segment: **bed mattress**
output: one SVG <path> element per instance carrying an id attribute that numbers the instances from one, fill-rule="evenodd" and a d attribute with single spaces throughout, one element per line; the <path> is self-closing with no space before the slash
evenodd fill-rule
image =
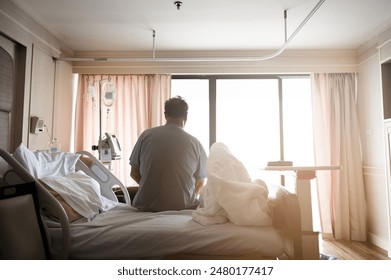
<path id="1" fill-rule="evenodd" d="M 283 254 L 283 245 L 280 235 L 272 226 L 259 227 L 251 226 L 236 226 L 229 222 L 214 225 L 204 226 L 192 220 L 192 210 L 170 211 L 155 213 L 141 212 L 128 205 L 120 205 L 104 213 L 100 214 L 90 222 L 75 222 L 71 224 L 71 231 L 72 241 L 70 258 L 75 259 L 159 259 L 166 256 L 180 253 L 187 254 L 218 256 L 239 256 L 247 254 L 256 254 L 260 256 L 277 257 Z"/>

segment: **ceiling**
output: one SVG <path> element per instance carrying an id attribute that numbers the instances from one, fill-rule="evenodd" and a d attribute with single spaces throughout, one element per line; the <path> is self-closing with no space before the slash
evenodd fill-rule
<path id="1" fill-rule="evenodd" d="M 149 51 L 153 49 L 157 51 L 182 51 L 253 50 L 267 50 L 280 48 L 285 43 L 284 22 L 284 10 L 287 10 L 287 35 L 288 39 L 320 0 L 183 0 L 179 11 L 174 4 L 175 0 L 19 0 L 12 0 L 37 20 L 62 41 L 71 51 Z M 372 39 L 375 34 L 391 24 L 391 0 L 326 0 L 289 44 L 289 49 L 356 49 Z M 152 29 L 156 32 L 154 41 Z"/>

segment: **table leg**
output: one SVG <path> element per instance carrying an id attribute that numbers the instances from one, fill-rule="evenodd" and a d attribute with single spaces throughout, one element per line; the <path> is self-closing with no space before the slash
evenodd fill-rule
<path id="1" fill-rule="evenodd" d="M 300 206 L 301 218 L 302 233 L 303 259 L 319 259 L 319 233 L 313 231 L 312 213 L 311 190 L 311 185 L 310 180 L 315 179 L 315 171 L 296 171 L 296 194 L 297 194 Z"/>

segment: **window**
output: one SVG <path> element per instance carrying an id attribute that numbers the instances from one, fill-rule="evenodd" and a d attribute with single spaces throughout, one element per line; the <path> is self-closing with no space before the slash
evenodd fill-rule
<path id="1" fill-rule="evenodd" d="M 199 139 L 206 150 L 209 145 L 209 85 L 208 80 L 202 79 L 179 79 L 172 81 L 171 90 L 171 95 L 175 96 L 179 95 L 185 99 L 189 106 L 188 117 L 185 127 L 185 130 Z"/>
<path id="2" fill-rule="evenodd" d="M 278 82 L 274 79 L 225 79 L 217 81 L 216 100 L 216 141 L 225 143 L 236 157 L 244 163 L 250 172 L 255 172 L 257 168 L 266 165 L 267 161 L 280 159 L 279 150 L 279 134 L 279 113 L 278 106 L 279 102 L 278 91 Z"/>
<path id="3" fill-rule="evenodd" d="M 179 95 L 185 98 L 189 105 L 189 117 L 185 129 L 200 140 L 206 149 L 214 142 L 222 142 L 226 144 L 237 158 L 243 162 L 253 177 L 262 178 L 267 178 L 268 182 L 280 184 L 282 178 L 278 173 L 268 172 L 262 172 L 261 167 L 265 166 L 268 161 L 285 160 L 293 161 L 297 165 L 313 165 L 312 115 L 310 79 L 308 75 L 296 76 L 288 76 L 260 75 L 236 76 L 229 75 L 225 76 L 172 76 L 172 96 Z"/>

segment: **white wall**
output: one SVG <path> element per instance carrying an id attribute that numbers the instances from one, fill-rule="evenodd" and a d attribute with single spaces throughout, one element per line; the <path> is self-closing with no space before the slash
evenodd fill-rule
<path id="1" fill-rule="evenodd" d="M 1 0 L 0 11 L 0 33 L 17 44 L 26 48 L 26 62 L 25 66 L 26 72 L 25 76 L 23 113 L 22 142 L 27 145 L 32 149 L 47 149 L 49 140 L 48 134 L 34 134 L 30 133 L 30 116 L 37 116 L 45 119 L 48 130 L 52 135 L 55 130 L 53 127 L 54 113 L 58 109 L 53 107 L 53 103 L 55 94 L 65 94 L 69 91 L 72 92 L 72 79 L 68 78 L 72 75 L 72 67 L 67 63 L 63 62 L 59 70 L 55 72 L 55 64 L 52 58 L 58 58 L 61 53 L 62 42 L 36 21 L 23 11 L 11 1 L 7 0 Z M 61 96 L 57 98 L 59 107 L 63 110 L 68 106 Z M 69 129 L 69 123 L 65 122 L 58 127 L 65 129 L 60 131 L 66 133 Z M 69 140 L 64 146 L 69 146 Z"/>
<path id="2" fill-rule="evenodd" d="M 62 61 L 56 61 L 56 76 L 54 104 L 55 109 L 53 113 L 53 131 L 52 133 L 53 137 L 57 137 L 61 145 L 61 151 L 71 151 L 71 141 L 72 131 L 73 127 L 71 122 L 73 118 L 72 114 L 73 110 L 73 85 L 74 77 L 72 71 L 72 65 L 66 62 Z"/>
<path id="3" fill-rule="evenodd" d="M 383 126 L 383 111 L 381 85 L 381 78 L 379 60 L 379 56 L 377 52 L 371 55 L 360 62 L 358 74 L 358 92 L 357 101 L 360 124 L 363 156 L 363 168 L 365 188 L 367 201 L 368 233 L 369 241 L 384 249 L 388 250 L 388 235 L 389 229 L 388 225 L 387 204 L 387 191 L 385 171 L 385 152 Z"/>
<path id="4" fill-rule="evenodd" d="M 49 149 L 50 136 L 52 132 L 53 118 L 54 82 L 54 63 L 52 57 L 48 56 L 44 51 L 37 47 L 34 47 L 33 54 L 34 62 L 32 66 L 31 85 L 30 112 L 30 116 L 35 116 L 43 119 L 47 129 L 42 133 L 30 133 L 28 140 L 28 147 L 33 150 L 45 150 Z"/>

